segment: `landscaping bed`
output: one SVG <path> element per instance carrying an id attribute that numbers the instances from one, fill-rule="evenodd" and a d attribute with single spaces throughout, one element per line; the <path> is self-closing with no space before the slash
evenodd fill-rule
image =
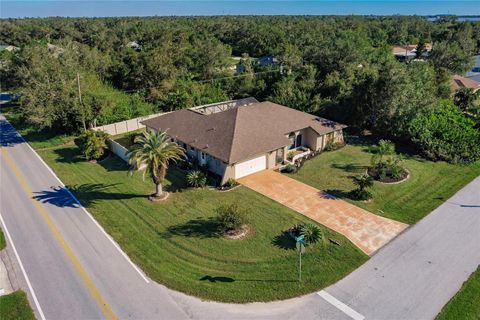
<path id="1" fill-rule="evenodd" d="M 350 139 L 349 143 L 344 148 L 331 152 L 323 152 L 316 157 L 306 161 L 300 170 L 296 173 L 287 175 L 292 178 L 303 182 L 379 215 L 409 224 L 415 223 L 448 199 L 464 186 L 480 175 L 480 162 L 469 164 L 451 164 L 444 162 L 434 162 L 423 159 L 413 154 L 405 153 L 402 166 L 410 172 L 410 178 L 400 184 L 387 184 L 375 182 L 371 190 L 373 197 L 370 202 L 357 201 L 351 196 L 355 186 L 352 177 L 364 174 L 371 165 L 372 154 L 368 149 L 378 141 L 363 139 Z"/>
<path id="2" fill-rule="evenodd" d="M 397 183 L 401 182 L 405 180 L 409 177 L 409 172 L 405 169 L 401 172 L 399 176 L 383 175 L 376 168 L 370 167 L 367 170 L 367 174 L 372 177 L 377 181 L 384 183 Z"/>
<path id="3" fill-rule="evenodd" d="M 320 225 L 324 241 L 309 247 L 303 258 L 303 283 L 297 283 L 297 272 L 298 256 L 291 238 L 285 239 L 282 231 L 296 224 L 313 223 L 309 219 L 247 188 L 236 188 L 228 192 L 221 192 L 207 188 L 189 188 L 186 184 L 185 173 L 173 166 L 169 169 L 164 190 L 171 194 L 167 200 L 156 203 L 149 202 L 146 196 L 154 190 L 154 185 L 149 181 L 143 181 L 141 175 L 128 176 L 126 164 L 114 155 L 100 163 L 93 164 L 84 160 L 80 155 L 77 146 L 62 146 L 54 149 L 44 150 L 39 153 L 114 239 L 119 243 L 133 261 L 141 267 L 150 278 L 171 288 L 206 299 L 236 303 L 285 299 L 316 291 L 339 280 L 366 261 L 368 257 L 343 236 Z M 219 231 L 215 211 L 220 204 L 237 203 L 248 212 L 248 234 L 233 240 Z M 325 239 L 335 239 L 338 246 Z"/>

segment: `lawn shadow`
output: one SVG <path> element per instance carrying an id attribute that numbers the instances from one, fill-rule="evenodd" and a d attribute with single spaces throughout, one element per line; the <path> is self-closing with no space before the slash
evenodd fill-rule
<path id="1" fill-rule="evenodd" d="M 368 166 L 362 165 L 358 163 L 354 163 L 340 164 L 335 163 L 331 164 L 332 169 L 333 168 L 343 170 L 350 173 L 364 173 Z"/>
<path id="2" fill-rule="evenodd" d="M 71 147 L 59 148 L 54 150 L 54 153 L 58 156 L 56 160 L 57 161 L 63 163 L 77 163 L 82 161 L 86 161 L 86 159 L 80 154 L 80 150 L 75 146 L 69 146 Z"/>
<path id="3" fill-rule="evenodd" d="M 336 189 L 328 189 L 321 193 L 322 196 L 325 196 L 325 194 L 330 195 L 330 198 L 333 199 L 337 198 L 342 199 L 348 199 L 355 200 L 355 197 L 353 196 L 351 191 L 347 191 Z"/>
<path id="4" fill-rule="evenodd" d="M 43 203 L 48 203 L 60 207 L 69 207 L 76 208 L 80 206 L 70 192 L 72 192 L 81 202 L 83 206 L 88 207 L 94 204 L 99 200 L 115 200 L 137 198 L 145 197 L 145 195 L 141 195 L 130 193 L 109 192 L 108 190 L 119 184 L 113 184 L 107 185 L 99 183 L 100 184 L 90 184 L 76 185 L 68 187 L 56 186 L 58 187 L 51 187 L 51 190 L 47 190 L 36 192 L 33 198 Z"/>
<path id="5" fill-rule="evenodd" d="M 201 218 L 192 219 L 185 223 L 172 226 L 168 227 L 166 232 L 162 235 L 167 238 L 175 235 L 187 237 L 208 238 L 217 238 L 223 235 L 220 230 L 218 221 L 212 217 L 207 219 Z"/>
<path id="6" fill-rule="evenodd" d="M 280 235 L 275 236 L 272 240 L 272 245 L 281 249 L 288 250 L 292 250 L 296 248 L 296 243 L 294 239 L 289 235 L 287 231 L 283 231 Z"/>
<path id="7" fill-rule="evenodd" d="M 298 282 L 298 280 L 294 279 L 290 280 L 284 279 L 235 279 L 230 277 L 218 276 L 213 276 L 207 275 L 199 279 L 201 281 L 208 281 L 212 283 L 218 283 L 216 282 L 225 283 L 231 283 L 236 281 L 247 282 Z"/>
<path id="8" fill-rule="evenodd" d="M 220 282 L 226 283 L 230 283 L 235 281 L 235 279 L 228 277 L 216 276 L 212 277 L 212 276 L 207 275 L 201 278 L 200 277 L 200 281 L 208 281 L 213 283 Z"/>

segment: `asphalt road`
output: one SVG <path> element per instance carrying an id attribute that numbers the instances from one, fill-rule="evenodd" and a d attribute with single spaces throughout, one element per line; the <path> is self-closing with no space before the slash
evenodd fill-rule
<path id="1" fill-rule="evenodd" d="M 208 302 L 173 291 L 148 279 L 125 255 L 88 213 L 78 204 L 52 172 L 6 121 L 0 119 L 1 140 L 0 167 L 0 214 L 10 239 L 8 249 L 13 257 L 15 247 L 21 262 L 17 266 L 20 275 L 25 268 L 25 288 L 39 319 L 92 319 L 105 318 L 138 319 L 364 319 L 430 319 L 434 317 L 480 263 L 480 177 L 471 183 L 426 218 L 403 233 L 373 256 L 368 262 L 338 283 L 319 293 L 279 302 L 238 305 Z M 45 201 L 50 195 L 57 197 L 54 201 Z"/>

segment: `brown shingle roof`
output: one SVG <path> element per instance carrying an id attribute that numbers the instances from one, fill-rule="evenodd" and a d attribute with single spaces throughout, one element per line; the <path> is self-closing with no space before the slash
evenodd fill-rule
<path id="1" fill-rule="evenodd" d="M 188 109 L 184 109 L 143 121 L 146 126 L 159 130 L 167 130 L 168 134 L 223 161 L 232 164 L 291 144 L 286 136 L 288 133 L 309 127 L 320 135 L 346 127 L 338 123 L 270 102 L 261 102 L 235 108 L 229 110 L 208 115 L 204 115 Z"/>
<path id="2" fill-rule="evenodd" d="M 476 91 L 476 90 L 480 89 L 480 83 L 472 79 L 465 77 L 460 76 L 458 75 L 454 75 L 452 80 L 451 81 L 451 86 L 452 90 L 456 91 L 462 88 L 468 88 L 472 89 Z"/>

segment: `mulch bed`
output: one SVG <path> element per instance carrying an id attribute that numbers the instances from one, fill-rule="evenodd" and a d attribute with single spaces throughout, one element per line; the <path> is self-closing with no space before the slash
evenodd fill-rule
<path id="1" fill-rule="evenodd" d="M 398 178 L 389 176 L 388 175 L 383 178 L 380 177 L 379 173 L 375 168 L 369 167 L 367 170 L 368 175 L 372 177 L 377 181 L 390 184 L 399 183 L 404 181 L 408 179 L 410 174 L 409 174 L 408 170 L 404 170 L 402 174 Z"/>

